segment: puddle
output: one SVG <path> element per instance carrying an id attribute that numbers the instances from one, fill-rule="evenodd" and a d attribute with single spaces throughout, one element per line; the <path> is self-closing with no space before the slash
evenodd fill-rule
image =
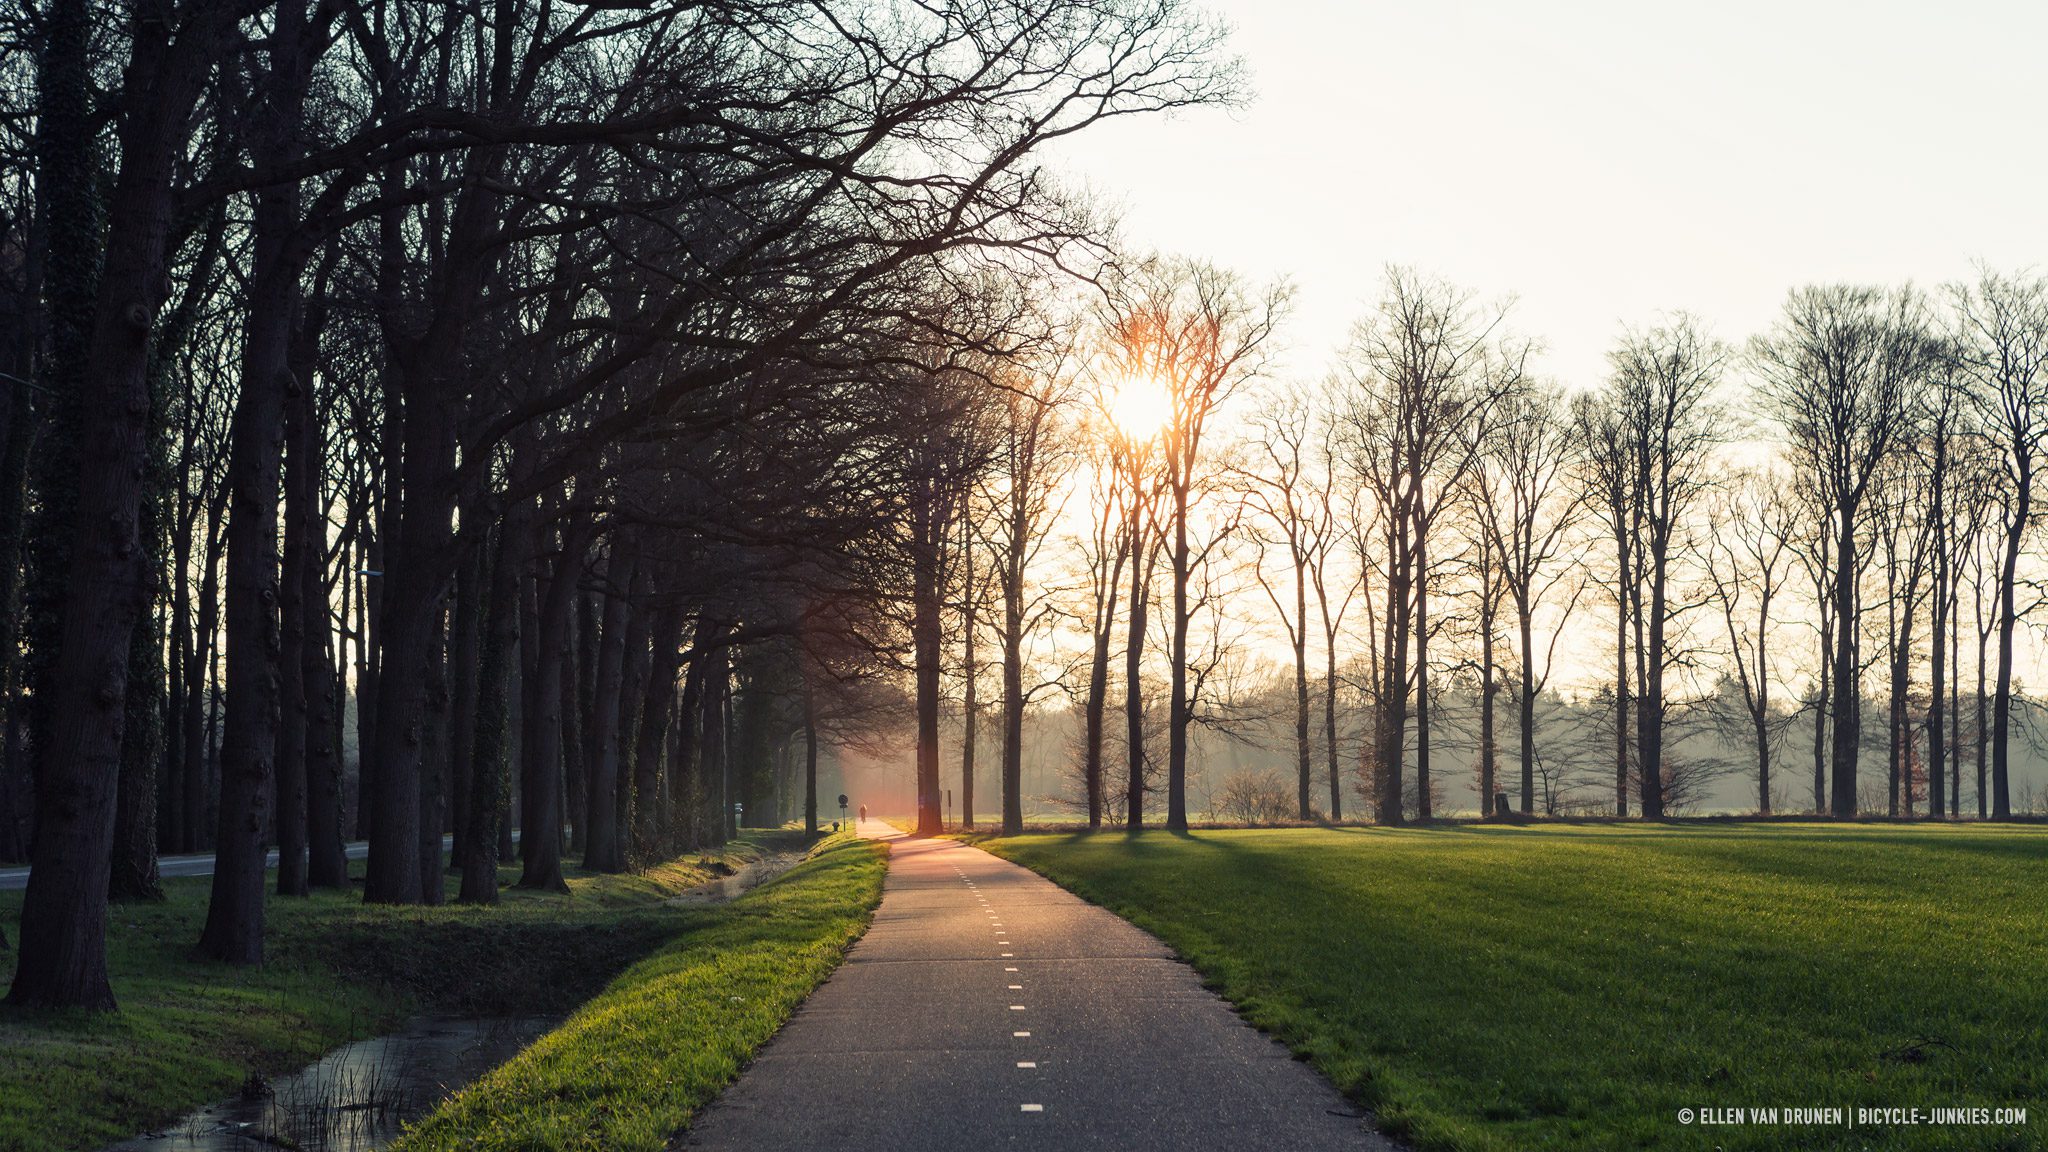
<path id="1" fill-rule="evenodd" d="M 672 898 L 668 903 L 687 905 L 717 904 L 731 900 L 787 871 L 805 859 L 804 853 L 779 853 L 766 856 L 744 865 L 730 875 L 690 889 Z"/>
<path id="2" fill-rule="evenodd" d="M 103 1152 L 231 1152 L 283 1148 L 315 1152 L 372 1152 L 394 1143 L 405 1123 L 415 1120 L 457 1090 L 508 1059 L 559 1021 L 552 1017 L 472 1019 L 423 1017 L 413 1020 L 403 1032 L 345 1044 L 298 1073 L 249 1086 L 241 1096 L 196 1111 L 161 1132 L 149 1133 L 109 1147 Z"/>

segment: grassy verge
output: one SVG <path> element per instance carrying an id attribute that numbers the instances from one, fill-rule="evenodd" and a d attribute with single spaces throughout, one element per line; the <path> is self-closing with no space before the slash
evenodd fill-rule
<path id="1" fill-rule="evenodd" d="M 726 1085 L 862 933 L 880 896 L 886 854 L 881 846 L 837 837 L 804 865 L 727 905 L 695 911 L 692 929 L 629 969 L 555 1031 L 462 1092 L 410 1132 L 397 1147 L 405 1152 L 462 1149 L 533 1149 L 647 1152 L 665 1147 L 667 1140 Z"/>
<path id="2" fill-rule="evenodd" d="M 1160 935 L 1259 1026 L 1278 1036 L 1381 1118 L 1383 1127 L 1424 1149 L 1621 1148 L 2023 1149 L 2048 1142 L 2048 914 L 2048 833 L 2038 829 L 1731 825 L 1698 827 L 1351 829 L 1029 836 L 985 843 Z M 1942 1108 L 2027 1108 L 2023 1124 L 1853 1126 L 1857 1107 Z M 1814 1126 L 1679 1123 L 1681 1108 L 1846 1108 L 1845 1121 Z"/>
<path id="3" fill-rule="evenodd" d="M 171 1121 L 193 1108 L 228 1095 L 248 1076 L 293 1070 L 345 1040 L 379 1034 L 416 1011 L 540 1014 L 566 1011 L 599 990 L 621 968 L 695 922 L 687 910 L 665 906 L 666 897 L 717 876 L 716 869 L 792 839 L 766 832 L 711 856 L 690 856 L 633 876 L 568 873 L 569 895 L 504 890 L 497 908 L 365 906 L 355 894 L 319 893 L 305 899 L 269 898 L 266 964 L 244 969 L 205 961 L 192 953 L 205 918 L 209 878 L 167 880 L 164 903 L 114 905 L 109 922 L 109 961 L 118 1014 L 0 1011 L 0 1149 L 17 1152 L 91 1148 Z M 0 892 L 0 924 L 17 921 L 22 892 Z M 12 957 L 0 958 L 0 995 L 12 980 Z M 518 870 L 505 869 L 500 878 L 511 884 Z"/>

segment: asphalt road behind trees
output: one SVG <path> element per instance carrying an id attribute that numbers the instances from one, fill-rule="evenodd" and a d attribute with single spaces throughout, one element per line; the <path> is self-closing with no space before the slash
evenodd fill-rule
<path id="1" fill-rule="evenodd" d="M 215 870 L 216 853 L 209 852 L 159 857 L 159 875 L 164 878 L 211 876 Z M 26 887 L 30 869 L 26 866 L 0 869 L 0 890 L 22 889 Z M 361 860 L 367 857 L 367 841 L 354 841 L 344 845 L 344 854 L 348 860 Z M 275 868 L 279 858 L 277 849 L 273 848 L 267 852 L 265 868 Z M 453 839 L 451 834 L 443 837 L 445 851 L 452 849 Z"/>

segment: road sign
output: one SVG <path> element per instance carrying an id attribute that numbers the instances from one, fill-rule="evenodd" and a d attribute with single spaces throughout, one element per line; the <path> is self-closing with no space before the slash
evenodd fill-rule
<path id="1" fill-rule="evenodd" d="M 848 804 L 848 798 L 846 794 L 840 794 L 838 797 L 838 806 L 845 808 Z"/>

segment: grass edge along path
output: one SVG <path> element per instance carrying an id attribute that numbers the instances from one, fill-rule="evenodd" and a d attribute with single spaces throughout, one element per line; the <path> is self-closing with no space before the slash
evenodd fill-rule
<path id="1" fill-rule="evenodd" d="M 75 1152 L 131 1137 L 233 1094 L 245 1079 L 295 1071 L 343 1042 L 383 1034 L 418 1012 L 477 1016 L 565 1014 L 601 990 L 612 976 L 698 922 L 699 910 L 668 905 L 668 899 L 770 851 L 805 843 L 802 833 L 752 830 L 731 844 L 684 855 L 640 872 L 612 875 L 566 867 L 569 894 L 503 888 L 498 905 L 366 906 L 356 890 L 267 899 L 266 963 L 246 968 L 204 960 L 192 947 L 206 915 L 210 877 L 167 878 L 164 901 L 114 904 L 109 915 L 109 959 L 119 1012 L 0 1009 L 0 1152 Z M 23 892 L 0 891 L 0 924 L 13 925 Z M 14 957 L 0 953 L 0 996 L 11 978 Z M 513 864 L 499 869 L 503 885 L 518 876 Z M 450 900 L 459 879 L 446 878 Z"/>
<path id="2" fill-rule="evenodd" d="M 732 1080 L 864 933 L 881 898 L 887 846 L 840 836 L 827 840 L 803 865 L 728 904 L 706 910 L 704 921 L 629 968 L 559 1027 L 449 1100 L 407 1132 L 393 1152 L 505 1149 L 593 1150 L 647 1152 L 660 1149 Z"/>
<path id="3" fill-rule="evenodd" d="M 2036 1149 L 2044 1146 L 2048 1040 L 2037 1019 L 2048 992 L 2048 921 L 2034 901 L 2048 877 L 2048 836 L 2036 829 L 1806 826 L 1354 829 L 1025 836 L 981 844 L 1160 937 L 1254 1025 L 1275 1036 L 1377 1116 L 1382 1130 L 1427 1152 L 1488 1152 L 1535 1147 L 1623 1149 Z M 1681 1108 L 2025 1108 L 2025 1125 L 1802 1126 L 1686 1124 Z"/>

